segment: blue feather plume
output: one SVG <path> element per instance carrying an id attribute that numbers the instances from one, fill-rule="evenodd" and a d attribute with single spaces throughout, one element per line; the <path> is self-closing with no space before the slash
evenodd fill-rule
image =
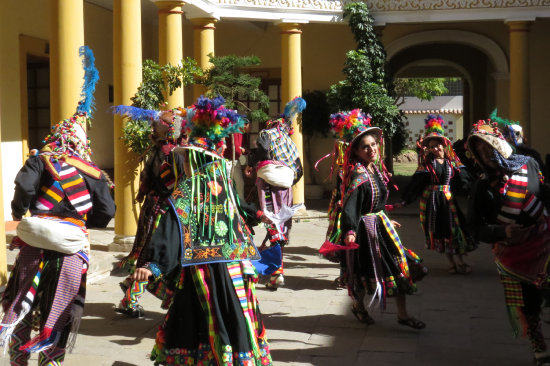
<path id="1" fill-rule="evenodd" d="M 158 119 L 160 112 L 155 110 L 149 110 L 131 106 L 121 105 L 116 106 L 112 106 L 112 110 L 114 114 L 125 115 L 129 117 L 130 119 L 135 121 L 139 120 L 152 121 Z"/>
<path id="2" fill-rule="evenodd" d="M 288 102 L 285 106 L 284 113 L 284 117 L 287 121 L 293 118 L 297 114 L 302 112 L 306 107 L 306 102 L 303 98 L 297 97 L 295 97 L 292 101 Z"/>
<path id="3" fill-rule="evenodd" d="M 96 84 L 99 79 L 99 73 L 95 65 L 95 58 L 91 49 L 85 45 L 79 48 L 79 54 L 82 58 L 82 62 L 85 73 L 84 76 L 84 83 L 82 87 L 81 98 L 82 98 L 77 108 L 77 113 L 87 113 L 90 117 L 95 105 L 94 92 L 95 92 Z"/>

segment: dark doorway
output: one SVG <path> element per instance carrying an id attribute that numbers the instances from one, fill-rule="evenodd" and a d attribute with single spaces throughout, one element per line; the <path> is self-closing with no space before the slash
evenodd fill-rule
<path id="1" fill-rule="evenodd" d="M 29 150 L 34 149 L 40 149 L 43 145 L 43 139 L 49 134 L 51 129 L 50 120 L 50 74 L 49 59 L 45 58 L 27 55 L 27 84 L 28 106 L 28 146 Z"/>

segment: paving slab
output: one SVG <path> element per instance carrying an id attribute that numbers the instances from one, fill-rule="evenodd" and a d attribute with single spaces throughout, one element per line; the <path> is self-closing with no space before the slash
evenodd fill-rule
<path id="1" fill-rule="evenodd" d="M 525 366 L 532 365 L 529 343 L 526 339 L 514 339 L 507 319 L 502 290 L 489 247 L 483 245 L 465 259 L 474 267 L 471 275 L 448 275 L 445 257 L 425 249 L 418 216 L 394 212 L 391 216 L 403 225 L 399 230 L 403 243 L 421 256 L 431 271 L 418 285 L 418 292 L 406 298 L 410 313 L 427 323 L 427 328 L 420 331 L 398 325 L 394 302 L 390 299 L 386 310 L 374 309 L 370 312 L 377 323 L 369 326 L 359 323 L 350 312 L 351 301 L 345 289 L 336 289 L 333 282 L 339 273 L 338 266 L 319 257 L 317 251 L 323 241 L 327 225 L 326 219 L 302 220 L 293 224 L 290 245 L 285 248 L 285 272 L 286 286 L 276 291 L 266 290 L 263 283 L 258 284 L 257 291 L 275 365 L 317 366 L 368 365 L 448 366 L 483 365 Z M 152 348 L 156 331 L 163 319 L 165 312 L 157 299 L 146 293 L 141 302 L 146 311 L 145 319 L 129 319 L 112 311 L 122 296 L 118 283 L 126 276 L 123 271 L 112 271 L 113 265 L 127 253 L 97 249 L 103 240 L 106 244 L 113 233 L 112 228 L 91 232 L 91 237 L 99 244 L 92 249 L 92 261 L 85 309 L 75 349 L 66 359 L 66 365 L 90 366 L 104 365 L 112 366 L 151 365 L 148 356 Z M 266 232 L 260 228 L 256 230 L 256 238 L 262 239 Z M 8 252 L 9 261 L 13 262 L 16 252 Z M 542 326 L 549 335 L 548 325 Z"/>

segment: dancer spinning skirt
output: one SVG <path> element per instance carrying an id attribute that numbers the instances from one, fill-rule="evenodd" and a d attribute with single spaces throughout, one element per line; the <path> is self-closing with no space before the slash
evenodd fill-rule
<path id="1" fill-rule="evenodd" d="M 352 311 L 359 321 L 369 324 L 374 322 L 366 310 L 365 297 L 367 293 L 372 295 L 369 305 L 377 300 L 384 310 L 387 297 L 396 297 L 398 312 L 398 323 L 417 329 L 425 328 L 425 323 L 410 316 L 407 311 L 405 295 L 416 292 L 415 279 L 413 275 L 421 265 L 417 255 L 403 246 L 395 229 L 400 225 L 389 219 L 384 211 L 388 193 L 388 174 L 380 157 L 380 145 L 382 145 L 382 132 L 379 128 L 370 126 L 370 116 L 366 116 L 359 109 L 350 112 L 338 113 L 331 116 L 331 128 L 340 140 L 350 141 L 342 171 L 342 211 L 340 225 L 344 244 L 349 246 L 356 242 L 360 247 L 355 250 L 349 250 L 346 258 L 348 290 L 353 300 Z"/>
<path id="2" fill-rule="evenodd" d="M 145 262 L 141 255 L 149 243 L 153 232 L 158 222 L 158 217 L 167 210 L 168 204 L 167 200 L 172 192 L 175 182 L 174 172 L 172 172 L 173 164 L 170 160 L 170 151 L 175 147 L 180 145 L 186 140 L 186 136 L 182 134 L 182 120 L 179 109 L 163 111 L 146 110 L 130 106 L 119 105 L 114 108 L 115 113 L 127 116 L 132 120 L 149 120 L 152 128 L 150 137 L 153 144 L 151 149 L 146 152 L 145 166 L 140 175 L 140 185 L 136 200 L 142 203 L 138 220 L 137 230 L 132 249 L 128 255 L 120 261 L 119 266 L 133 273 L 136 268 L 142 266 Z M 139 301 L 147 288 L 164 302 L 169 302 L 171 294 L 161 282 L 148 284 L 148 281 L 132 281 L 129 276 L 119 285 L 125 294 L 114 311 L 135 318 L 144 316 L 145 312 Z"/>
<path id="3" fill-rule="evenodd" d="M 285 206 L 291 207 L 293 203 L 292 186 L 300 180 L 303 174 L 303 170 L 298 149 L 290 137 L 293 133 L 292 120 L 305 109 L 306 104 L 304 99 L 297 97 L 285 105 L 284 113 L 281 118 L 267 121 L 266 128 L 259 132 L 257 142 L 257 148 L 251 155 L 248 162 L 250 166 L 246 170 L 250 173 L 253 167 L 257 170 L 257 181 L 256 181 L 259 205 L 262 210 L 277 215 Z M 268 225 L 265 238 L 260 249 L 265 249 L 265 245 L 269 241 L 270 246 L 280 245 L 282 253 L 289 241 L 292 224 L 292 218 L 290 217 L 279 225 Z M 269 281 L 265 286 L 271 290 L 275 290 L 279 287 L 284 286 L 284 260 L 282 259 L 281 266 L 271 273 Z"/>
<path id="4" fill-rule="evenodd" d="M 11 204 L 13 220 L 20 222 L 10 249 L 19 248 L 19 254 L 2 298 L 3 316 L 0 328 L 0 342 L 5 346 L 9 345 L 10 365 L 27 365 L 32 353 L 39 353 L 38 364 L 51 366 L 62 365 L 66 350 L 73 348 L 83 310 L 86 292 L 86 279 L 90 251 L 87 228 L 106 227 L 114 215 L 115 207 L 107 181 L 103 173 L 91 160 L 91 151 L 86 131 L 87 124 L 93 104 L 93 93 L 98 76 L 91 50 L 82 46 L 80 56 L 84 56 L 85 76 L 83 91 L 84 96 L 73 116 L 60 122 L 52 128 L 52 134 L 45 138 L 46 144 L 37 155 L 31 156 L 16 175 L 14 199 Z M 31 338 L 32 330 L 38 330 L 38 334 Z M 29 210 L 32 217 L 23 217 Z"/>
<path id="5" fill-rule="evenodd" d="M 250 259 L 260 259 L 257 250 L 253 243 L 251 233 L 239 211 L 239 204 L 227 175 L 227 168 L 221 153 L 223 143 L 222 138 L 240 129 L 245 121 L 234 112 L 224 108 L 222 97 L 213 99 L 199 98 L 196 104 L 186 110 L 186 125 L 190 138 L 189 145 L 172 150 L 174 161 L 181 161 L 184 174 L 176 174 L 177 184 L 170 198 L 170 210 L 162 216 L 148 246 L 146 256 L 147 264 L 135 270 L 133 280 L 143 280 L 151 276 L 162 279 L 174 292 L 167 314 L 158 332 L 151 359 L 157 365 L 272 365 L 260 311 L 255 292 L 256 275 Z"/>
<path id="6" fill-rule="evenodd" d="M 430 115 L 426 118 L 425 135 L 419 143 L 419 166 L 407 188 L 403 191 L 401 203 L 393 206 L 401 207 L 411 203 L 420 195 L 420 220 L 426 239 L 426 248 L 445 254 L 451 266 L 449 270 L 450 274 L 471 274 L 471 267 L 463 261 L 463 256 L 476 248 L 477 244 L 465 227 L 465 219 L 455 199 L 455 193 L 459 191 L 468 191 L 470 182 L 470 176 L 455 153 L 451 143 L 444 135 L 443 118 L 439 115 Z"/>
<path id="7" fill-rule="evenodd" d="M 505 300 L 510 320 L 515 334 L 527 335 L 531 342 L 536 364 L 550 366 L 550 357 L 542 331 L 540 316 L 543 296 L 550 286 L 550 231 L 548 226 L 550 222 L 543 193 L 543 178 L 538 165 L 531 157 L 513 154 L 512 149 L 496 126 L 480 120 L 474 127 L 467 141 L 469 149 L 484 172 L 474 186 L 469 208 L 468 223 L 477 239 L 492 244 L 495 261 L 504 289 Z"/>

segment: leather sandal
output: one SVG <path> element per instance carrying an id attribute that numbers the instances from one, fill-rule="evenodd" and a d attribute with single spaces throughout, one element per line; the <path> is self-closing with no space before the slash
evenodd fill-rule
<path id="1" fill-rule="evenodd" d="M 397 320 L 400 325 L 402 325 L 406 326 L 419 330 L 426 328 L 426 324 L 420 320 L 416 319 L 413 317 L 407 318 L 409 319 L 400 319 L 399 316 Z"/>

